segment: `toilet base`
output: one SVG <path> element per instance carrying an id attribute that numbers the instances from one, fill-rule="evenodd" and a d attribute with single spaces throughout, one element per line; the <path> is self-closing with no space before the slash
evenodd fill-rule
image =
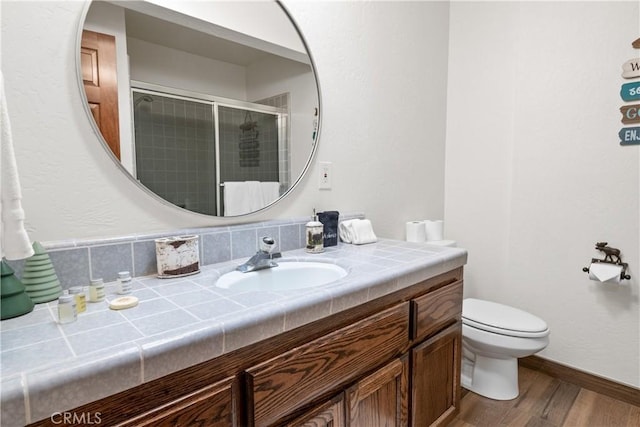
<path id="1" fill-rule="evenodd" d="M 500 359 L 487 357 L 475 354 L 475 361 L 467 358 L 463 358 L 461 381 L 463 387 L 475 393 L 488 398 L 496 400 L 511 400 L 517 398 L 519 394 L 518 381 L 518 365 L 517 358 L 510 358 Z"/>

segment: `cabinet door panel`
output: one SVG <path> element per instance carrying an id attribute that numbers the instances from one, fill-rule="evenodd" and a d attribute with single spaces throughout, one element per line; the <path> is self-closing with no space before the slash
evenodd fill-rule
<path id="1" fill-rule="evenodd" d="M 247 375 L 250 422 L 257 426 L 266 426 L 271 425 L 312 401 L 337 389 L 396 356 L 407 347 L 409 334 L 409 303 L 402 303 L 312 341 L 275 358 L 247 370 Z"/>
<path id="2" fill-rule="evenodd" d="M 175 401 L 119 425 L 140 427 L 144 426 L 157 427 L 172 427 L 201 426 L 224 427 L 237 426 L 236 402 L 238 386 L 235 378 L 229 378 L 191 394 L 186 395 Z"/>
<path id="3" fill-rule="evenodd" d="M 418 427 L 447 425 L 459 411 L 460 397 L 461 340 L 461 323 L 456 323 L 423 343 L 415 347 L 412 351 L 412 398 L 411 402 L 412 414 L 412 426 Z"/>
<path id="4" fill-rule="evenodd" d="M 345 420 L 344 399 L 343 394 L 341 394 L 327 403 L 315 408 L 293 421 L 288 423 L 283 427 L 345 427 Z"/>
<path id="5" fill-rule="evenodd" d="M 402 359 L 397 359 L 357 383 L 347 390 L 347 417 L 350 427 L 402 427 L 407 426 L 408 412 L 408 358 L 406 354 Z"/>

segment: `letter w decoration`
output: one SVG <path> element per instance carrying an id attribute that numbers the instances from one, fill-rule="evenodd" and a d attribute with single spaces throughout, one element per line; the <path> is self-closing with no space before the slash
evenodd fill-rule
<path id="1" fill-rule="evenodd" d="M 622 67 L 623 69 L 622 77 L 628 79 L 634 78 L 636 77 L 640 77 L 640 58 L 636 58 L 628 61 L 624 63 Z"/>

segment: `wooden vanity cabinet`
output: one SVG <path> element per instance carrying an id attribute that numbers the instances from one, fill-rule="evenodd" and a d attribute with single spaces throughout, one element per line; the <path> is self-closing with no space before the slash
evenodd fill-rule
<path id="1" fill-rule="evenodd" d="M 250 426 L 270 426 L 307 404 L 328 393 L 333 394 L 350 383 L 401 353 L 407 347 L 409 330 L 409 303 L 402 303 L 330 333 L 247 370 L 247 401 Z"/>
<path id="2" fill-rule="evenodd" d="M 103 426 L 208 426 L 369 427 L 384 426 L 403 427 L 444 426 L 458 413 L 460 400 L 462 267 L 301 327 L 72 410 L 77 413 L 100 413 Z M 55 425 L 49 418 L 31 425 Z"/>
<path id="3" fill-rule="evenodd" d="M 284 427 L 370 427 L 375 426 L 398 427 L 408 427 L 408 385 L 409 357 L 406 353 L 402 358 L 395 359 L 359 381 L 329 401 L 308 411 L 294 420 L 285 424 Z"/>

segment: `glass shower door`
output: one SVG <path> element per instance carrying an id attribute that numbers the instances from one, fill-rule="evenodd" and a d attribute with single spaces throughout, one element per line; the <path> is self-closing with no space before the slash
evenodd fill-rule
<path id="1" fill-rule="evenodd" d="M 214 116 L 211 102 L 203 102 L 151 92 L 133 91 L 133 100 L 136 177 L 141 183 L 166 200 L 178 206 L 192 211 L 210 215 L 217 215 L 216 154 L 214 127 Z"/>
<path id="2" fill-rule="evenodd" d="M 282 149 L 279 143 L 281 136 L 280 125 L 281 115 L 277 113 L 267 112 L 227 105 L 218 104 L 217 108 L 218 158 L 220 158 L 218 179 L 222 186 L 224 192 L 224 182 L 231 182 L 258 181 L 262 183 L 280 183 L 281 153 L 278 151 Z M 222 209 L 220 214 L 224 213 L 224 197 L 221 197 L 220 204 Z"/>

